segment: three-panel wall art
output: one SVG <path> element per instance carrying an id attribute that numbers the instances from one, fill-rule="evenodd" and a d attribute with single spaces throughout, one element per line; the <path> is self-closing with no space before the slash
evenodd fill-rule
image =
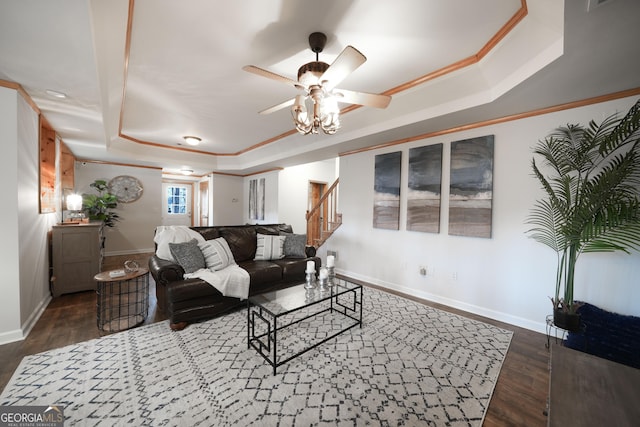
<path id="1" fill-rule="evenodd" d="M 479 137 L 451 142 L 450 153 L 448 215 L 449 219 L 448 230 L 449 235 L 490 238 L 492 225 L 493 162 L 494 154 L 494 135 Z M 408 153 L 407 214 L 406 229 L 412 231 L 440 233 L 443 150 L 445 146 L 441 143 L 415 148 L 411 148 Z M 374 228 L 396 230 L 400 229 L 400 205 L 402 158 L 402 153 L 398 152 L 375 155 L 373 223 Z"/>

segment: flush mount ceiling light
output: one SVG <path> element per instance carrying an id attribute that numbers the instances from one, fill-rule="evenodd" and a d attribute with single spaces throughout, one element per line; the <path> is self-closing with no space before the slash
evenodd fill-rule
<path id="1" fill-rule="evenodd" d="M 199 145 L 201 141 L 201 138 L 194 136 L 184 136 L 183 138 L 188 145 L 195 146 Z"/>
<path id="2" fill-rule="evenodd" d="M 180 170 L 181 174 L 188 176 L 193 174 L 194 172 L 193 170 L 184 168 Z"/>
<path id="3" fill-rule="evenodd" d="M 67 98 L 67 95 L 64 93 L 58 91 L 52 90 L 47 89 L 45 92 L 50 96 L 61 99 Z"/>
<path id="4" fill-rule="evenodd" d="M 245 66 L 242 70 L 278 81 L 287 83 L 304 93 L 294 98 L 260 112 L 260 114 L 268 114 L 286 107 L 291 106 L 292 118 L 298 132 L 302 134 L 317 134 L 319 129 L 328 134 L 333 134 L 340 128 L 340 123 L 338 102 L 368 106 L 379 108 L 386 108 L 391 100 L 391 96 L 336 89 L 335 87 L 366 61 L 366 57 L 356 49 L 348 45 L 340 54 L 331 65 L 324 62 L 319 61 L 319 53 L 323 51 L 327 40 L 326 34 L 316 32 L 309 35 L 309 46 L 316 55 L 316 60 L 303 65 L 298 71 L 297 81 L 260 68 L 252 65 Z"/>

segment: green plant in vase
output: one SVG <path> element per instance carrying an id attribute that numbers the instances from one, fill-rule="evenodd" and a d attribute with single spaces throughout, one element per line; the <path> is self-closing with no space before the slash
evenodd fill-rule
<path id="1" fill-rule="evenodd" d="M 89 186 L 97 190 L 98 194 L 83 194 L 83 209 L 91 220 L 103 222 L 105 226 L 111 227 L 115 227 L 115 222 L 119 220 L 119 215 L 111 210 L 117 208 L 118 200 L 116 196 L 108 192 L 108 186 L 106 180 L 96 180 Z"/>
<path id="2" fill-rule="evenodd" d="M 534 227 L 527 231 L 530 237 L 554 250 L 557 255 L 555 293 L 552 299 L 555 325 L 571 330 L 579 327 L 579 318 L 575 311 L 580 305 L 574 300 L 575 268 L 581 254 L 591 252 L 608 252 L 637 250 L 640 245 L 640 103 L 639 100 L 622 119 L 612 115 L 599 124 L 592 121 L 586 126 L 571 124 L 557 129 L 535 146 L 532 162 L 533 173 L 546 193 L 544 198 L 537 200 L 527 220 Z M 541 160 L 540 165 L 536 162 L 536 156 Z"/>

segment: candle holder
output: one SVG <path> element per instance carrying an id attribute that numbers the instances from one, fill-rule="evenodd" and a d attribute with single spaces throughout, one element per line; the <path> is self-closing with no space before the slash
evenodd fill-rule
<path id="1" fill-rule="evenodd" d="M 328 268 L 327 266 L 328 272 L 328 276 L 329 286 L 333 287 L 334 286 L 338 283 L 335 282 L 335 267 L 333 266 L 329 266 Z"/>
<path id="2" fill-rule="evenodd" d="M 310 303 L 314 301 L 315 296 L 315 292 L 313 288 L 306 288 L 306 285 L 305 287 L 305 301 L 306 303 Z"/>
<path id="3" fill-rule="evenodd" d="M 307 289 L 314 289 L 315 287 L 315 271 L 306 271 L 305 285 L 304 288 Z"/>
<path id="4" fill-rule="evenodd" d="M 319 280 L 319 289 L 321 293 L 328 292 L 330 288 L 329 286 L 329 282 L 328 277 L 321 277 Z"/>

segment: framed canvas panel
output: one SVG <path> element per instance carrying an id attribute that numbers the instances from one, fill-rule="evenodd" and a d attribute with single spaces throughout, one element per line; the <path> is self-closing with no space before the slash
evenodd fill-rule
<path id="1" fill-rule="evenodd" d="M 375 156 L 374 196 L 373 217 L 373 227 L 377 228 L 395 230 L 399 230 L 400 202 L 401 157 L 401 152 L 394 152 Z"/>
<path id="2" fill-rule="evenodd" d="M 264 220 L 265 214 L 265 178 L 261 178 L 259 179 L 254 179 L 250 180 L 249 185 L 249 218 L 252 220 Z"/>
<path id="3" fill-rule="evenodd" d="M 490 238 L 492 226 L 492 194 L 494 143 L 494 135 L 493 135 L 452 142 L 451 149 L 451 167 L 449 209 L 449 234 L 463 236 Z"/>
<path id="4" fill-rule="evenodd" d="M 443 144 L 436 144 L 427 146 L 409 149 L 407 208 L 407 230 L 425 232 L 438 233 L 440 229 L 441 189 L 442 163 L 442 156 Z"/>

